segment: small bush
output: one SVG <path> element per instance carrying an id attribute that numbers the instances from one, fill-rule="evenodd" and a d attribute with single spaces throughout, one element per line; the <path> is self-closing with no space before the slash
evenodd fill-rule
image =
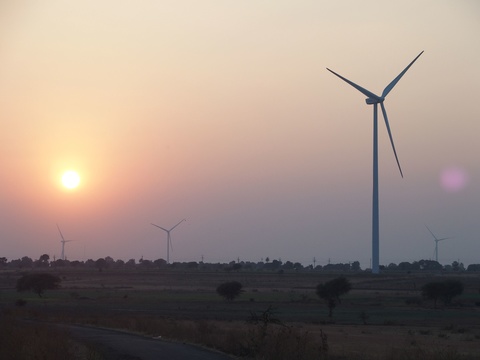
<path id="1" fill-rule="evenodd" d="M 237 281 L 230 281 L 232 282 L 227 282 L 222 284 L 218 286 L 216 290 L 219 295 L 223 297 L 228 301 L 232 301 L 241 294 L 242 290 L 242 284 Z"/>

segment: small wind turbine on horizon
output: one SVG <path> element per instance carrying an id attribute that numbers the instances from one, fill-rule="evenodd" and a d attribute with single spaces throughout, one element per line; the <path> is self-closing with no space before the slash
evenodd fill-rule
<path id="1" fill-rule="evenodd" d="M 438 239 L 429 228 L 425 225 L 427 229 L 430 233 L 434 239 L 435 243 L 435 261 L 438 262 L 438 242 L 449 239 L 451 239 L 451 237 L 447 237 Z"/>
<path id="2" fill-rule="evenodd" d="M 380 104 L 388 134 L 395 157 L 400 173 L 403 179 L 403 173 L 399 162 L 389 124 L 384 102 L 385 98 L 403 76 L 418 58 L 422 55 L 423 50 L 398 76 L 385 87 L 381 96 L 379 96 L 360 86 L 345 78 L 328 68 L 326 69 L 359 91 L 368 97 L 366 100 L 367 105 L 374 105 L 373 110 L 373 190 L 372 213 L 372 273 L 377 274 L 379 273 L 379 208 L 378 185 L 378 104 Z"/>
<path id="3" fill-rule="evenodd" d="M 60 229 L 58 224 L 56 224 L 62 239 L 61 241 L 62 245 L 61 258 L 61 260 L 65 260 L 65 250 L 64 252 L 65 247 L 65 243 L 73 241 L 74 240 L 65 240 L 65 239 Z"/>
<path id="4" fill-rule="evenodd" d="M 151 225 L 152 225 L 163 230 L 167 233 L 167 264 L 169 264 L 169 254 L 170 248 L 171 248 L 173 252 L 173 247 L 171 239 L 171 231 L 172 231 L 179 225 L 184 221 L 186 221 L 186 219 L 182 219 L 181 221 L 176 224 L 176 225 L 169 229 L 164 228 L 158 225 L 151 223 Z"/>

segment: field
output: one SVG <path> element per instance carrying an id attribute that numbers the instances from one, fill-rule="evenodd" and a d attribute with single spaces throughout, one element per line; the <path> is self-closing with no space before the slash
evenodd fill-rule
<path id="1" fill-rule="evenodd" d="M 335 309 L 332 318 L 328 317 L 328 308 L 315 294 L 316 285 L 341 275 L 318 272 L 214 272 L 167 270 L 105 270 L 68 268 L 60 270 L 51 269 L 43 270 L 61 276 L 62 282 L 61 289 L 47 291 L 42 299 L 33 293 L 17 293 L 14 289 L 16 280 L 23 274 L 12 270 L 0 272 L 0 305 L 2 312 L 18 317 L 66 323 L 87 323 L 105 327 L 120 328 L 149 335 L 202 344 L 239 356 L 261 359 L 299 358 L 304 359 L 480 359 L 480 283 L 478 275 L 466 274 L 394 274 L 342 273 L 352 284 L 352 289 Z M 459 279 L 466 289 L 450 306 L 433 307 L 433 303 L 421 298 L 420 289 L 426 283 L 448 278 Z M 226 301 L 214 291 L 219 284 L 233 280 L 240 281 L 245 291 L 231 303 Z M 27 302 L 22 306 L 15 306 L 19 298 Z M 265 320 L 251 323 L 253 318 Z"/>

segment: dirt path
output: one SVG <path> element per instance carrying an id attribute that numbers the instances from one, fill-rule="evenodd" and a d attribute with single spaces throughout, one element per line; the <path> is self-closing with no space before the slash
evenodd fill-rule
<path id="1" fill-rule="evenodd" d="M 151 338 L 120 331 L 105 329 L 83 326 L 66 325 L 64 326 L 73 337 L 81 342 L 93 344 L 105 358 L 107 360 L 186 360 L 230 360 L 233 358 L 224 354 L 208 350 L 197 346 Z"/>

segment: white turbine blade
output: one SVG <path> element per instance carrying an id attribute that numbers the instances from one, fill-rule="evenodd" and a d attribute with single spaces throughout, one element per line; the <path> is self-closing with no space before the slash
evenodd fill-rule
<path id="1" fill-rule="evenodd" d="M 387 129 L 391 143 L 396 160 L 400 173 L 403 179 L 403 174 L 398 158 L 395 147 L 389 124 L 388 119 L 385 108 L 383 102 L 380 103 L 384 118 Z"/>
<path id="2" fill-rule="evenodd" d="M 172 251 L 173 253 L 173 244 L 170 236 L 168 239 L 170 248 Z"/>
<path id="3" fill-rule="evenodd" d="M 63 241 L 65 241 L 64 237 L 58 225 L 59 224 L 56 224 L 60 234 Z"/>
<path id="4" fill-rule="evenodd" d="M 425 51 L 422 51 L 403 71 L 385 88 L 382 94 L 382 98 L 386 97 L 388 94 L 402 77 L 408 70 L 413 64 L 422 54 Z"/>
<path id="5" fill-rule="evenodd" d="M 165 231 L 168 233 L 170 231 L 162 227 L 152 223 L 150 224 Z"/>
<path id="6" fill-rule="evenodd" d="M 355 88 L 370 98 L 377 99 L 375 100 L 381 101 L 381 98 L 368 90 L 358 85 L 347 79 L 336 73 L 328 68 L 326 69 Z"/>
<path id="7" fill-rule="evenodd" d="M 179 225 L 184 221 L 186 221 L 186 219 L 183 219 L 179 222 L 168 231 L 171 231 Z"/>

